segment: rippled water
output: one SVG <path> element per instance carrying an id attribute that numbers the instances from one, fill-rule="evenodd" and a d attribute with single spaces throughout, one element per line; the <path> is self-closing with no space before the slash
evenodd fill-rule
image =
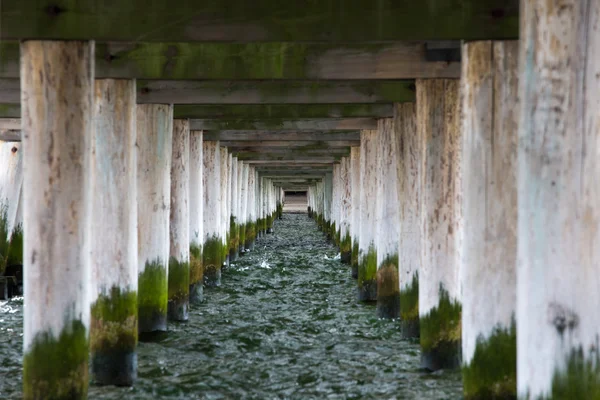
<path id="1" fill-rule="evenodd" d="M 284 219 L 276 222 L 275 233 L 259 240 L 256 251 L 248 255 L 224 272 L 222 287 L 205 291 L 205 302 L 192 310 L 188 324 L 170 324 L 168 337 L 159 343 L 139 343 L 139 378 L 133 388 L 90 387 L 89 399 L 97 399 L 371 399 L 462 399 L 460 373 L 446 371 L 430 374 L 419 370 L 419 344 L 401 340 L 397 322 L 376 319 L 374 306 L 359 304 L 355 301 L 355 284 L 347 267 L 334 259 L 336 252 L 306 215 L 285 214 Z M 22 299 L 0 303 L 0 399 L 21 398 Z"/>

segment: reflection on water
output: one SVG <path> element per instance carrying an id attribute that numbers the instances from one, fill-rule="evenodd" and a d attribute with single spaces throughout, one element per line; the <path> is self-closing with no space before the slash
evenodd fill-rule
<path id="1" fill-rule="evenodd" d="M 193 309 L 188 323 L 169 325 L 169 335 L 159 343 L 141 343 L 139 347 L 139 378 L 134 388 L 90 387 L 90 399 L 263 399 L 462 399 L 460 374 L 456 372 L 425 373 L 419 370 L 419 348 L 417 343 L 401 341 L 397 322 L 376 319 L 374 307 L 355 303 L 355 281 L 351 279 L 348 268 L 335 259 L 336 249 L 325 242 L 323 236 L 307 216 L 286 214 L 283 220 L 276 222 L 275 234 L 262 239 L 254 252 L 245 256 L 223 273 L 223 287 L 205 290 L 206 303 Z M 22 299 L 14 299 L 9 302 L 0 302 L 0 399 L 21 398 Z"/>

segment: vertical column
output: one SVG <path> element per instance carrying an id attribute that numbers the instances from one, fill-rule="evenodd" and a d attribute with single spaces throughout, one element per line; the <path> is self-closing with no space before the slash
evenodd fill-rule
<path id="1" fill-rule="evenodd" d="M 189 300 L 194 305 L 203 301 L 203 243 L 204 239 L 203 218 L 204 199 L 203 178 L 203 131 L 191 131 L 190 134 L 189 201 L 189 209 L 190 217 L 189 221 L 190 249 L 190 278 Z"/>
<path id="2" fill-rule="evenodd" d="M 94 129 L 92 137 L 91 179 L 91 191 L 97 195 L 91 196 L 92 222 L 90 235 L 91 271 L 91 309 L 90 346 L 92 379 L 99 384 L 132 385 L 137 375 L 137 365 L 136 348 L 138 336 L 137 326 L 138 288 L 137 190 L 136 183 L 137 172 L 136 155 L 136 85 L 134 80 L 101 79 L 95 81 L 94 111 Z"/>
<path id="3" fill-rule="evenodd" d="M 373 199 L 373 195 L 377 190 L 377 178 L 376 174 L 377 158 L 377 149 L 378 131 L 374 130 L 363 130 L 361 134 L 360 159 L 360 220 L 358 278 L 358 301 L 377 301 L 377 282 L 376 278 L 377 270 L 377 252 L 375 240 L 375 233 L 377 205 L 376 199 Z"/>
<path id="4" fill-rule="evenodd" d="M 265 179 L 259 175 L 259 197 L 260 197 L 258 206 L 260 211 L 260 220 L 258 225 L 259 227 L 259 233 L 262 237 L 266 232 L 266 226 L 265 195 Z"/>
<path id="5" fill-rule="evenodd" d="M 532 0 L 522 3 L 520 16 L 521 22 L 519 87 L 520 111 L 518 144 L 518 187 L 517 344 L 518 350 L 517 369 L 518 395 L 524 397 L 553 399 L 566 398 L 596 399 L 600 390 L 600 363 L 599 348 L 600 326 L 600 284 L 598 270 L 600 263 L 600 194 L 599 190 L 600 160 L 598 153 L 600 145 L 600 1 L 553 2 Z"/>
<path id="6" fill-rule="evenodd" d="M 275 209 L 274 204 L 274 200 L 273 185 L 271 179 L 265 179 L 266 185 L 266 196 L 267 204 L 266 209 L 267 213 L 266 224 L 266 232 L 269 234 L 273 233 L 273 227 L 274 211 Z"/>
<path id="7" fill-rule="evenodd" d="M 249 188 L 248 193 L 247 220 L 246 225 L 245 244 L 245 248 L 249 250 L 254 250 L 256 235 L 256 207 L 255 203 L 256 195 L 256 171 L 254 166 L 248 165 L 248 182 Z"/>
<path id="8" fill-rule="evenodd" d="M 341 163 L 340 177 L 341 181 L 340 187 L 341 193 L 341 208 L 340 231 L 340 242 L 341 262 L 347 264 L 351 263 L 352 248 L 351 229 L 351 196 L 352 192 L 351 183 L 351 173 L 350 166 L 351 162 L 350 157 L 343 157 Z"/>
<path id="9" fill-rule="evenodd" d="M 463 45 L 462 81 L 463 121 L 463 161 L 462 166 L 464 194 L 462 198 L 464 222 L 460 271 L 460 279 L 462 290 L 462 346 L 464 394 L 467 399 L 482 398 L 516 398 L 516 293 L 517 163 L 518 63 L 518 42 L 498 42 L 482 41 Z"/>
<path id="10" fill-rule="evenodd" d="M 176 119 L 173 123 L 172 158 L 171 167 L 170 236 L 170 251 L 168 275 L 168 316 L 170 321 L 188 321 L 190 275 L 190 257 L 189 246 L 190 242 L 189 227 L 189 146 L 190 142 L 189 119 Z"/>
<path id="11" fill-rule="evenodd" d="M 221 223 L 221 180 L 220 141 L 203 141 L 203 166 L 204 172 L 203 176 L 204 194 L 203 223 L 204 234 L 203 257 L 204 280 L 205 286 L 220 286 L 221 282 L 222 248 Z"/>
<path id="12" fill-rule="evenodd" d="M 247 199 L 248 195 L 248 165 L 240 160 L 238 176 L 241 182 L 240 185 L 240 219 L 241 223 L 240 228 L 240 254 L 245 253 L 246 232 L 247 214 L 247 207 L 248 203 Z"/>
<path id="13" fill-rule="evenodd" d="M 378 178 L 378 198 L 379 216 L 376 234 L 378 238 L 377 255 L 377 315 L 381 318 L 398 318 L 400 305 L 399 288 L 398 252 L 400 229 L 398 186 L 398 163 L 397 148 L 398 136 L 395 131 L 394 120 L 390 118 L 378 120 Z"/>
<path id="14" fill-rule="evenodd" d="M 329 233 L 332 239 L 333 243 L 337 246 L 339 246 L 339 242 L 338 238 L 339 234 L 339 225 L 338 221 L 340 206 L 339 202 L 341 198 L 339 190 L 340 170 L 340 164 L 333 164 L 332 183 L 332 194 L 331 217 L 331 227 Z"/>
<path id="15" fill-rule="evenodd" d="M 173 112 L 172 105 L 151 104 L 137 105 L 137 129 L 140 139 L 137 143 L 138 233 L 138 329 L 140 336 L 167 330 L 168 284 L 168 269 L 170 234 L 169 230 L 170 206 Z"/>
<path id="16" fill-rule="evenodd" d="M 22 273 L 23 257 L 23 241 L 22 216 L 18 212 L 22 202 L 23 168 L 23 153 L 20 142 L 0 142 L 0 265 L 0 275 L 14 276 Z M 19 290 L 10 282 L 5 282 L 8 287 L 1 289 L 8 295 L 15 294 Z"/>
<path id="17" fill-rule="evenodd" d="M 230 244 L 229 251 L 230 261 L 237 261 L 239 257 L 240 240 L 239 235 L 240 235 L 239 228 L 239 195 L 238 172 L 239 161 L 238 161 L 237 157 L 232 157 L 231 168 L 231 206 L 230 229 Z"/>
<path id="18" fill-rule="evenodd" d="M 352 215 L 351 224 L 352 246 L 351 265 L 351 273 L 353 278 L 358 279 L 359 254 L 359 242 L 361 215 L 361 210 L 360 206 L 361 198 L 361 163 L 360 159 L 361 151 L 361 147 L 356 146 L 351 148 L 350 162 L 351 195 L 351 211 Z"/>
<path id="19" fill-rule="evenodd" d="M 229 155 L 226 147 L 220 147 L 221 177 L 221 200 L 220 204 L 221 210 L 221 237 L 222 245 L 221 249 L 222 265 L 223 266 L 227 267 L 229 263 L 229 253 L 228 249 L 229 245 L 229 221 L 228 212 L 229 208 L 228 203 L 229 167 L 228 162 Z"/>
<path id="20" fill-rule="evenodd" d="M 399 247 L 400 315 L 402 334 L 404 338 L 419 338 L 419 272 L 422 260 L 422 231 L 421 227 L 422 191 L 424 172 L 424 142 L 419 134 L 423 134 L 423 130 L 417 130 L 416 122 L 416 108 L 414 103 L 395 104 L 394 117 L 394 124 L 398 140 L 396 141 L 399 160 L 398 165 L 398 191 L 400 224 Z"/>
<path id="21" fill-rule="evenodd" d="M 310 185 L 307 189 L 307 209 L 308 217 L 311 218 L 312 218 L 312 210 L 313 206 L 312 199 L 313 189 L 314 185 Z"/>
<path id="22" fill-rule="evenodd" d="M 323 204 L 324 218 L 324 225 L 323 230 L 326 234 L 328 239 L 331 239 L 331 215 L 332 217 L 331 209 L 332 205 L 333 185 L 333 172 L 327 172 L 324 179 Z"/>
<path id="23" fill-rule="evenodd" d="M 458 234 L 460 230 L 460 150 L 459 105 L 458 97 L 459 89 L 458 80 L 417 80 L 417 119 L 420 139 L 424 140 L 425 152 L 425 163 L 423 185 L 423 258 L 420 273 L 419 289 L 420 339 L 422 350 L 422 367 L 432 370 L 456 367 L 460 365 L 461 309 L 459 294 L 458 265 L 459 261 L 458 246 Z"/>
<path id="24" fill-rule="evenodd" d="M 24 346 L 23 371 L 24 399 L 86 399 L 88 384 L 88 332 L 90 320 L 89 285 L 90 274 L 89 243 L 91 201 L 89 174 L 93 113 L 94 42 L 25 41 L 21 43 L 21 93 L 24 177 L 23 196 L 24 295 L 27 306 L 24 311 Z M 70 282 L 66 291 L 65 282 Z"/>

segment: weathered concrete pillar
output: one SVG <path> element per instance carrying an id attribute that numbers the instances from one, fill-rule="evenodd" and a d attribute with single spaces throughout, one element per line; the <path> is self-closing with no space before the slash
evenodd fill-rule
<path id="1" fill-rule="evenodd" d="M 374 130 L 366 130 L 361 131 L 360 162 L 360 217 L 358 278 L 358 301 L 377 301 L 377 252 L 375 240 L 377 202 L 373 195 L 377 192 L 377 151 L 378 131 Z"/>
<path id="2" fill-rule="evenodd" d="M 313 194 L 313 189 L 314 185 L 310 185 L 307 189 L 307 209 L 308 217 L 311 218 L 312 218 L 313 201 L 312 198 Z"/>
<path id="3" fill-rule="evenodd" d="M 350 264 L 352 252 L 352 243 L 350 226 L 351 224 L 351 194 L 352 196 L 351 180 L 350 157 L 343 157 L 341 163 L 340 177 L 341 181 L 340 187 L 341 193 L 341 208 L 340 231 L 340 243 L 341 263 Z"/>
<path id="4" fill-rule="evenodd" d="M 136 348 L 138 336 L 137 326 L 138 282 L 137 194 L 136 181 L 137 174 L 136 155 L 136 80 L 101 79 L 95 81 L 94 110 L 94 127 L 91 144 L 92 149 L 90 183 L 92 193 L 101 195 L 91 196 L 91 220 L 90 242 L 91 280 L 91 310 L 90 343 L 92 380 L 102 385 L 132 385 L 137 375 L 137 363 Z"/>
<path id="5" fill-rule="evenodd" d="M 23 399 L 87 399 L 88 378 L 88 332 L 90 320 L 90 303 L 89 282 L 90 276 L 89 243 L 91 200 L 89 174 L 93 117 L 94 43 L 82 41 L 25 41 L 20 44 L 20 63 L 24 181 L 23 185 L 24 277 L 24 291 L 26 306 L 24 313 Z"/>
<path id="6" fill-rule="evenodd" d="M 379 217 L 376 229 L 377 243 L 377 315 L 381 318 L 398 318 L 400 304 L 398 258 L 400 227 L 398 190 L 398 165 L 397 145 L 398 137 L 396 133 L 393 118 L 378 120 L 378 163 L 377 167 L 378 177 L 378 188 L 377 192 Z"/>
<path id="7" fill-rule="evenodd" d="M 240 237 L 239 250 L 240 254 L 244 254 L 246 249 L 245 245 L 246 239 L 246 229 L 248 205 L 248 200 L 247 202 L 248 194 L 248 165 L 240 160 L 239 162 L 239 168 L 238 177 L 240 180 Z"/>
<path id="8" fill-rule="evenodd" d="M 340 179 L 340 172 L 341 164 L 333 164 L 332 183 L 332 193 L 331 216 L 331 227 L 329 233 L 331 237 L 334 244 L 339 247 L 340 244 L 339 239 L 339 217 L 341 208 Z"/>
<path id="9" fill-rule="evenodd" d="M 324 230 L 325 223 L 324 214 L 324 188 L 325 184 L 324 181 L 324 177 L 323 180 L 318 183 L 316 192 L 317 212 L 317 224 L 320 230 Z"/>
<path id="10" fill-rule="evenodd" d="M 220 203 L 221 211 L 221 229 L 221 236 L 222 246 L 221 248 L 222 266 L 227 267 L 229 264 L 229 253 L 228 249 L 229 245 L 229 219 L 228 212 L 229 208 L 228 203 L 228 194 L 229 174 L 228 157 L 229 155 L 226 147 L 220 147 L 220 160 L 221 166 L 220 170 L 221 176 L 220 186 L 221 194 L 221 199 Z"/>
<path id="11" fill-rule="evenodd" d="M 168 268 L 170 235 L 169 231 L 170 209 L 171 172 L 173 121 L 173 109 L 172 105 L 154 104 L 137 105 L 137 116 L 136 129 L 140 138 L 137 142 L 138 149 L 137 156 L 138 223 L 138 330 L 141 336 L 167 330 L 168 284 Z"/>
<path id="12" fill-rule="evenodd" d="M 189 227 L 189 146 L 190 142 L 189 119 L 176 119 L 173 123 L 172 158 L 171 167 L 170 220 L 170 250 L 168 276 L 168 318 L 172 321 L 188 321 L 190 274 L 190 257 L 189 246 L 190 242 Z"/>
<path id="13" fill-rule="evenodd" d="M 204 200 L 203 169 L 203 131 L 191 131 L 190 134 L 189 203 L 190 218 L 189 223 L 190 247 L 190 283 L 189 298 L 191 304 L 196 304 L 203 301 L 203 243 L 204 239 L 203 218 Z"/>
<path id="14" fill-rule="evenodd" d="M 416 122 L 416 108 L 414 103 L 395 104 L 394 117 L 394 127 L 398 138 L 396 142 L 398 158 L 398 191 L 400 224 L 399 247 L 400 313 L 402 335 L 406 338 L 419 338 L 419 272 L 422 260 L 422 231 L 421 227 L 422 191 L 424 172 L 424 140 L 418 135 L 423 133 L 423 130 L 417 130 Z"/>
<path id="15" fill-rule="evenodd" d="M 230 229 L 230 242 L 229 251 L 230 261 L 234 262 L 238 260 L 239 256 L 240 241 L 239 234 L 240 236 L 239 217 L 239 208 L 240 202 L 239 195 L 240 193 L 238 181 L 238 170 L 239 162 L 237 157 L 232 157 L 231 168 L 231 206 Z"/>
<path id="16" fill-rule="evenodd" d="M 598 189 L 600 162 L 598 153 L 600 138 L 600 1 L 553 2 L 532 0 L 521 3 L 521 23 L 519 89 L 520 104 L 518 162 L 518 187 L 517 342 L 518 346 L 517 369 L 518 396 L 523 397 L 553 399 L 565 398 L 596 399 L 600 392 L 600 358 L 599 354 L 600 316 L 599 266 L 600 262 L 600 193 Z"/>
<path id="17" fill-rule="evenodd" d="M 462 104 L 463 160 L 461 168 L 463 179 L 462 211 L 464 220 L 460 270 L 460 279 L 462 294 L 462 344 L 464 393 L 466 399 L 495 398 L 516 398 L 516 273 L 517 189 L 518 41 L 502 42 L 480 41 L 463 45 L 462 79 Z"/>
<path id="18" fill-rule="evenodd" d="M 421 268 L 419 272 L 419 297 L 420 339 L 422 350 L 422 366 L 430 370 L 458 367 L 460 363 L 461 345 L 461 307 L 459 295 L 458 267 L 459 263 L 460 201 L 460 160 L 459 87 L 458 80 L 417 80 L 417 120 L 420 138 L 424 141 L 425 161 L 422 198 L 423 226 L 423 256 Z"/>
<path id="19" fill-rule="evenodd" d="M 258 192 L 259 194 L 259 202 L 258 206 L 259 212 L 259 220 L 258 224 L 259 230 L 259 235 L 262 236 L 266 233 L 266 226 L 265 195 L 265 178 L 260 176 L 259 177 L 259 188 Z"/>
<path id="20" fill-rule="evenodd" d="M 331 239 L 331 222 L 332 211 L 331 213 L 333 190 L 333 172 L 327 172 L 324 177 L 323 196 L 323 218 L 324 222 L 323 231 L 327 236 L 328 240 Z"/>
<path id="21" fill-rule="evenodd" d="M 351 148 L 350 162 L 351 198 L 351 211 L 352 215 L 351 224 L 352 248 L 351 263 L 351 271 L 352 277 L 356 279 L 358 278 L 359 255 L 359 242 L 361 215 L 360 201 L 361 185 L 360 172 L 361 174 L 361 163 L 360 161 L 361 147 L 356 146 Z"/>
<path id="22" fill-rule="evenodd" d="M 207 286 L 220 286 L 221 282 L 222 248 L 221 223 L 221 181 L 220 141 L 203 141 L 204 197 L 203 221 L 204 235 L 203 256 L 204 278 L 204 284 Z"/>
<path id="23" fill-rule="evenodd" d="M 266 233 L 271 234 L 274 232 L 273 227 L 273 223 L 275 212 L 274 189 L 271 179 L 266 179 L 266 196 L 267 204 L 266 211 L 267 209 L 266 228 Z"/>
<path id="24" fill-rule="evenodd" d="M 256 171 L 254 167 L 248 164 L 248 193 L 247 204 L 247 216 L 245 238 L 245 248 L 248 250 L 254 250 L 256 237 L 256 206 L 255 202 L 256 196 Z"/>
<path id="25" fill-rule="evenodd" d="M 14 276 L 13 274 L 16 268 L 22 268 L 23 262 L 23 246 L 22 213 L 18 212 L 22 206 L 23 164 L 23 152 L 21 146 L 21 142 L 6 142 L 0 141 L 0 263 L 0 275 Z M 8 296 L 8 287 L 2 288 Z"/>

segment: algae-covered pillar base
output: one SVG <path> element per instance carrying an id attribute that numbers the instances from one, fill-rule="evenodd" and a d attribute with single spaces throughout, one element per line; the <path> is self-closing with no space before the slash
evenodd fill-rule
<path id="1" fill-rule="evenodd" d="M 231 206 L 230 227 L 229 252 L 230 261 L 234 262 L 239 259 L 240 245 L 240 240 L 239 236 L 240 232 L 239 219 L 239 195 L 238 172 L 239 162 L 237 157 L 232 157 L 231 166 L 231 201 L 230 208 Z"/>
<path id="2" fill-rule="evenodd" d="M 350 157 L 343 157 L 341 161 L 340 178 L 340 188 L 341 194 L 340 209 L 340 255 L 342 263 L 350 265 L 351 263 L 352 250 L 351 225 L 351 172 L 350 168 L 351 162 Z"/>
<path id="3" fill-rule="evenodd" d="M 24 167 L 23 197 L 24 263 L 25 297 L 23 349 L 23 399 L 63 400 L 87 399 L 90 309 L 90 295 L 88 291 L 90 276 L 89 244 L 91 224 L 90 171 L 93 112 L 94 43 L 85 41 L 25 41 L 20 44 L 21 63 L 20 67 L 22 110 L 23 161 Z"/>
<path id="4" fill-rule="evenodd" d="M 189 148 L 190 141 L 189 120 L 185 119 L 175 119 L 173 123 L 172 158 L 171 163 L 170 221 L 169 225 L 170 237 L 170 251 L 168 271 L 168 320 L 173 321 L 188 321 L 190 274 L 190 259 L 189 246 L 190 242 L 189 227 L 189 159 L 190 155 Z"/>
<path id="5" fill-rule="evenodd" d="M 229 268 L 229 253 L 228 249 L 229 243 L 229 225 L 230 221 L 229 216 L 229 176 L 230 178 L 229 168 L 230 168 L 228 151 L 226 147 L 219 147 L 220 155 L 220 161 L 221 165 L 220 169 L 221 177 L 220 185 L 221 195 L 221 199 L 220 203 L 221 211 L 220 227 L 222 247 L 221 246 L 222 268 L 223 269 Z"/>
<path id="6" fill-rule="evenodd" d="M 398 191 L 400 226 L 399 245 L 400 311 L 401 332 L 404 338 L 419 338 L 419 272 L 422 259 L 421 249 L 422 243 L 421 215 L 422 205 L 422 180 L 424 164 L 424 142 L 418 134 L 423 134 L 425 130 L 417 130 L 416 123 L 416 108 L 414 103 L 396 104 L 394 110 L 395 128 L 398 139 L 396 143 L 398 155 Z"/>
<path id="7" fill-rule="evenodd" d="M 359 254 L 359 245 L 360 223 L 361 214 L 360 201 L 361 186 L 360 181 L 361 162 L 360 161 L 361 148 L 357 146 L 351 148 L 350 159 L 351 201 L 351 224 L 350 228 L 352 239 L 351 266 L 351 278 L 358 279 Z"/>
<path id="8" fill-rule="evenodd" d="M 137 375 L 137 363 L 136 348 L 138 336 L 137 327 L 137 273 L 138 263 L 136 161 L 136 85 L 134 80 L 103 79 L 95 81 L 94 116 L 94 130 L 92 143 L 91 178 L 91 192 L 103 194 L 91 197 L 92 208 L 91 253 L 91 311 L 90 346 L 92 381 L 104 385 L 132 385 Z M 108 175 L 114 179 L 105 179 Z"/>
<path id="9" fill-rule="evenodd" d="M 247 207 L 247 211 L 245 235 L 245 248 L 249 251 L 253 251 L 255 247 L 256 233 L 256 171 L 253 166 L 249 165 L 248 176 L 248 186 Z"/>
<path id="10" fill-rule="evenodd" d="M 459 367 L 461 362 L 461 305 L 459 295 L 458 266 L 458 253 L 460 222 L 460 164 L 459 91 L 459 80 L 417 80 L 417 120 L 419 132 L 418 136 L 424 141 L 425 166 L 422 192 L 423 220 L 423 258 L 419 278 L 419 298 L 420 340 L 422 351 L 422 367 L 431 370 Z"/>
<path id="11" fill-rule="evenodd" d="M 516 312 L 517 193 L 518 47 L 518 41 L 504 42 L 479 41 L 463 45 L 462 81 L 463 117 L 463 161 L 461 170 L 463 174 L 463 234 L 461 254 L 460 279 L 462 290 L 462 341 L 464 394 L 466 399 L 497 398 L 516 398 L 516 359 L 517 355 L 515 318 Z"/>
<path id="12" fill-rule="evenodd" d="M 189 300 L 191 304 L 197 304 L 203 301 L 203 258 L 202 247 L 204 238 L 203 219 L 203 212 L 204 204 L 203 193 L 204 189 L 203 180 L 203 131 L 190 131 L 189 185 L 189 209 L 190 217 L 189 221 L 190 249 L 190 277 Z"/>
<path id="13" fill-rule="evenodd" d="M 221 175 L 220 169 L 221 165 L 220 158 L 220 141 L 203 141 L 204 197 L 203 221 L 204 231 L 203 259 L 204 273 L 204 284 L 209 287 L 221 286 L 221 268 L 223 260 L 222 250 L 223 246 L 221 234 L 221 191 L 220 187 Z"/>
<path id="14" fill-rule="evenodd" d="M 138 236 L 138 329 L 141 339 L 151 338 L 156 333 L 165 332 L 167 328 L 168 286 L 168 271 L 170 232 L 169 234 L 172 147 L 173 106 L 162 104 L 143 104 L 137 106 L 137 131 L 140 138 L 137 142 Z"/>
<path id="15" fill-rule="evenodd" d="M 518 214 L 517 317 L 518 335 L 517 380 L 519 398 L 543 399 L 597 399 L 600 395 L 600 357 L 599 353 L 600 323 L 600 293 L 599 289 L 600 241 L 600 159 L 598 152 L 600 141 L 600 1 L 553 2 L 537 0 L 521 1 L 519 93 L 520 109 L 518 144 Z"/>
<path id="16" fill-rule="evenodd" d="M 377 175 L 376 171 L 377 163 L 377 144 L 378 130 L 365 130 L 361 131 L 360 162 L 360 216 L 359 249 L 357 277 L 358 281 L 358 300 L 365 302 L 373 302 L 377 300 L 377 251 L 375 242 L 376 210 L 376 201 L 374 201 L 373 196 L 377 189 Z"/>
<path id="17" fill-rule="evenodd" d="M 377 314 L 379 318 L 395 319 L 399 317 L 400 298 L 399 293 L 398 248 L 400 228 L 398 192 L 397 143 L 398 137 L 395 131 L 394 120 L 390 118 L 378 120 L 378 133 L 377 182 L 377 224 L 375 233 L 377 246 Z"/>

